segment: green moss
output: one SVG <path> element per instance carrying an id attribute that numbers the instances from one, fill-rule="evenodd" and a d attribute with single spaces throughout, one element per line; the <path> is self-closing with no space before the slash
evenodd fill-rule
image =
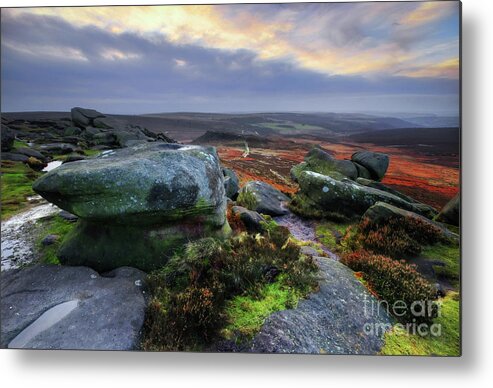
<path id="1" fill-rule="evenodd" d="M 254 194 L 248 190 L 246 189 L 242 189 L 244 190 L 241 190 L 237 198 L 237 204 L 246 208 L 250 210 L 255 210 L 257 206 L 257 200 Z"/>
<path id="2" fill-rule="evenodd" d="M 90 157 L 96 156 L 100 154 L 102 152 L 99 150 L 88 149 L 84 150 L 84 155 Z"/>
<path id="3" fill-rule="evenodd" d="M 296 214 L 302 217 L 307 218 L 322 219 L 331 220 L 335 222 L 340 223 L 348 222 L 349 218 L 342 214 L 334 211 L 328 211 L 323 209 L 303 194 L 298 193 L 292 199 L 288 206 L 291 211 Z"/>
<path id="4" fill-rule="evenodd" d="M 324 175 L 329 176 L 336 180 L 341 180 L 347 177 L 335 170 L 334 166 L 313 157 L 309 158 L 307 162 L 303 162 L 299 164 L 294 166 L 291 170 L 291 176 L 297 180 L 302 171 L 311 171 L 319 173 Z"/>
<path id="5" fill-rule="evenodd" d="M 276 311 L 295 308 L 299 299 L 303 296 L 300 291 L 283 285 L 282 279 L 274 283 L 268 284 L 263 287 L 258 297 L 254 297 L 250 295 L 240 296 L 235 297 L 226 304 L 225 312 L 228 323 L 222 332 L 223 336 L 230 339 L 238 334 L 243 337 L 252 338 L 260 329 L 266 318 Z"/>
<path id="6" fill-rule="evenodd" d="M 433 266 L 435 272 L 438 276 L 447 280 L 451 283 L 453 287 L 457 289 L 459 285 L 460 275 L 460 247 L 456 244 L 449 245 L 441 244 L 436 244 L 434 245 L 424 247 L 422 251 L 422 257 L 423 257 L 432 261 L 439 261 L 444 263 L 444 266 L 438 265 Z"/>
<path id="7" fill-rule="evenodd" d="M 402 328 L 395 328 L 384 335 L 385 344 L 381 352 L 384 355 L 427 355 L 450 356 L 460 356 L 460 309 L 459 294 L 452 292 L 442 299 L 441 311 L 441 315 L 434 320 L 434 324 L 438 324 L 441 328 L 441 332 L 439 336 L 434 336 L 430 334 L 427 336 L 413 335 L 403 331 Z"/>
<path id="8" fill-rule="evenodd" d="M 1 166 L 1 197 L 2 201 L 1 212 L 1 216 L 3 220 L 22 210 L 28 206 L 27 197 L 35 195 L 34 191 L 32 189 L 32 184 L 41 174 L 33 170 L 28 166 L 20 162 L 6 161 L 2 161 Z"/>
<path id="9" fill-rule="evenodd" d="M 340 251 L 343 246 L 344 242 L 340 242 L 341 238 L 345 236 L 347 229 L 353 224 L 346 222 L 341 223 L 331 222 L 322 222 L 316 226 L 316 235 L 318 240 L 324 245 L 328 248 L 333 251 Z"/>
<path id="10" fill-rule="evenodd" d="M 20 149 L 18 148 L 28 147 L 27 143 L 23 141 L 17 140 L 16 138 L 13 143 L 13 149 L 15 150 Z"/>
<path id="11" fill-rule="evenodd" d="M 39 248 L 42 262 L 48 264 L 60 264 L 57 254 L 58 249 L 66 237 L 74 228 L 76 224 L 68 221 L 59 216 L 55 216 L 44 221 L 43 232 L 38 239 L 37 244 Z M 60 238 L 53 244 L 45 247 L 41 242 L 47 235 L 56 235 Z"/>

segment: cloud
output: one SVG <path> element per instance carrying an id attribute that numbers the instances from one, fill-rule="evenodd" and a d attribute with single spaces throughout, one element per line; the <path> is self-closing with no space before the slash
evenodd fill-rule
<path id="1" fill-rule="evenodd" d="M 436 27 L 434 23 L 458 14 L 457 2 L 433 2 L 427 3 L 399 2 L 379 3 L 288 4 L 164 6 L 104 7 L 8 9 L 7 14 L 14 17 L 27 13 L 35 15 L 55 16 L 78 28 L 96 27 L 116 36 L 123 34 L 132 34 L 152 42 L 170 42 L 183 45 L 194 45 L 228 51 L 247 50 L 255 53 L 255 58 L 260 61 L 279 60 L 286 61 L 300 68 L 318 72 L 327 75 L 343 75 L 347 74 L 372 76 L 376 73 L 391 73 L 401 69 L 409 58 L 415 57 L 414 46 L 429 41 L 428 37 Z"/>
<path id="2" fill-rule="evenodd" d="M 442 109 L 458 95 L 458 82 L 451 70 L 458 64 L 439 65 L 447 58 L 453 58 L 455 42 L 448 41 L 424 45 L 408 52 L 404 50 L 391 54 L 393 43 L 384 42 L 374 34 L 365 34 L 366 23 L 373 21 L 381 13 L 373 9 L 373 15 L 362 17 L 370 8 L 357 10 L 363 21 L 356 38 L 351 39 L 349 30 L 340 32 L 339 36 L 318 36 L 314 25 L 323 26 L 337 21 L 334 15 L 329 18 L 317 7 L 273 7 L 278 12 L 271 15 L 274 27 L 266 29 L 256 43 L 242 44 L 232 48 L 216 47 L 199 39 L 168 39 L 166 34 L 156 33 L 156 27 L 123 28 L 123 18 L 107 19 L 99 8 L 97 19 L 91 12 L 89 18 L 68 7 L 69 16 L 51 16 L 38 12 L 2 12 L 2 110 L 31 110 L 35 109 L 64 110 L 76 105 L 86 105 L 112 112 L 206 111 L 283 110 L 329 110 L 347 104 L 351 109 L 355 100 L 361 106 L 391 101 L 393 95 L 405 105 L 403 94 L 418 96 L 409 107 L 417 108 L 419 101 L 431 109 L 435 105 L 429 101 L 440 101 Z M 258 4 L 232 16 L 236 29 L 252 34 L 267 23 L 268 12 Z M 199 8 L 217 22 L 227 19 L 234 8 Z M 313 25 L 305 23 L 298 33 L 287 27 L 298 23 L 298 17 L 314 17 Z M 148 15 L 131 12 L 124 17 L 132 19 L 130 26 L 148 20 Z M 276 47 L 272 52 L 257 50 L 261 41 Z M 339 23 L 349 29 L 356 23 L 352 15 Z M 267 37 L 270 31 L 283 39 L 269 43 Z M 329 73 L 322 71 L 328 60 L 333 70 Z M 221 41 L 223 34 L 215 38 L 212 29 L 206 36 Z M 82 16 L 78 22 L 72 22 L 70 14 Z M 339 60 L 345 46 L 345 61 Z M 381 71 L 390 65 L 392 70 Z M 389 25 L 379 29 L 393 28 Z M 138 16 L 136 21 L 129 16 Z"/>

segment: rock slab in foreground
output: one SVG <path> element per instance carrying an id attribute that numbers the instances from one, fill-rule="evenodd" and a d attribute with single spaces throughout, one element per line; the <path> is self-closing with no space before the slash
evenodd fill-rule
<path id="1" fill-rule="evenodd" d="M 2 273 L 1 294 L 1 314 L 2 318 L 1 333 L 1 347 L 40 349 L 128 350 L 136 349 L 140 341 L 140 334 L 144 319 L 146 304 L 143 287 L 144 273 L 133 268 L 125 267 L 117 269 L 103 277 L 87 267 L 71 267 L 42 265 Z"/>
<path id="2" fill-rule="evenodd" d="M 372 301 L 377 301 L 355 277 L 353 271 L 339 262 L 331 259 L 321 258 L 316 258 L 321 274 L 320 290 L 299 303 L 296 309 L 286 310 L 274 313 L 266 320 L 261 330 L 254 338 L 250 351 L 261 353 L 282 353 L 375 354 L 379 352 L 383 345 L 383 332 L 391 326 L 391 320 L 383 308 L 373 313 L 369 306 L 365 312 L 365 305 L 370 306 Z M 378 327 L 377 334 L 366 334 L 365 329 Z"/>

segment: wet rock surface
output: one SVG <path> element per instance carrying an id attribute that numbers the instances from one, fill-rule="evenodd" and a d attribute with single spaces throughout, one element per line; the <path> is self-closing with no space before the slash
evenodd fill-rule
<path id="1" fill-rule="evenodd" d="M 86 267 L 73 267 L 38 265 L 22 269 L 9 271 L 2 273 L 1 294 L 1 312 L 2 316 L 1 335 L 1 347 L 40 349 L 130 350 L 137 348 L 144 318 L 146 304 L 144 284 L 144 273 L 132 268 L 119 268 L 103 277 L 93 270 Z"/>
<path id="2" fill-rule="evenodd" d="M 50 204 L 45 203 L 13 216 L 4 222 L 2 219 L 1 232 L 1 267 L 2 271 L 16 268 L 29 263 L 36 259 L 35 241 L 39 230 L 38 220 L 55 214 L 61 210 L 59 208 Z"/>
<path id="3" fill-rule="evenodd" d="M 320 268 L 320 288 L 318 292 L 312 294 L 305 300 L 301 300 L 295 309 L 281 311 L 273 314 L 266 320 L 260 331 L 254 338 L 249 350 L 258 353 L 280 353 L 375 354 L 379 352 L 383 345 L 383 330 L 367 334 L 369 328 L 390 328 L 391 319 L 384 310 L 374 311 L 370 308 L 372 302 L 377 301 L 355 277 L 353 271 L 335 260 L 324 258 L 315 258 Z"/>

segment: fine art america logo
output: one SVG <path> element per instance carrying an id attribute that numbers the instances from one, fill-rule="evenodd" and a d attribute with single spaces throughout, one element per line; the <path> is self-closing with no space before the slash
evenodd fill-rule
<path id="1" fill-rule="evenodd" d="M 376 300 L 365 295 L 364 306 L 364 314 L 365 318 L 377 317 L 383 314 L 396 317 L 400 320 L 405 321 L 405 323 L 400 322 L 395 324 L 378 322 L 378 320 L 368 321 L 364 324 L 363 330 L 366 335 L 375 335 L 380 336 L 392 328 L 396 334 L 405 335 L 418 335 L 423 337 L 430 336 L 438 337 L 441 336 L 442 328 L 440 323 L 432 322 L 433 319 L 441 316 L 441 303 L 436 301 L 427 300 L 423 301 L 414 301 L 411 303 L 401 300 L 397 300 L 391 304 L 384 300 Z"/>

